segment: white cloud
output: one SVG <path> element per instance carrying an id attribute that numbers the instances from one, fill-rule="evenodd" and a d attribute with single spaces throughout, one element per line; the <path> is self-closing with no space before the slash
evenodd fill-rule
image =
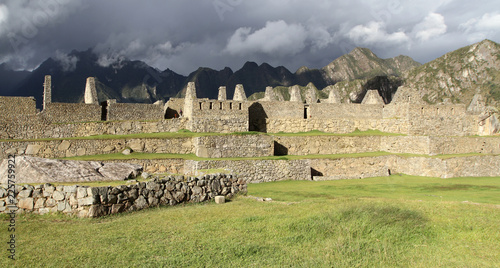
<path id="1" fill-rule="evenodd" d="M 471 42 L 475 42 L 486 38 L 493 35 L 497 34 L 500 27 L 500 14 L 496 13 L 485 13 L 482 17 L 478 18 L 473 18 L 464 23 L 459 25 L 459 28 L 463 30 L 468 36 L 468 40 Z"/>
<path id="2" fill-rule="evenodd" d="M 8 16 L 8 10 L 6 6 L 2 4 L 0 4 L 0 25 L 5 21 L 7 20 Z"/>
<path id="3" fill-rule="evenodd" d="M 252 29 L 248 27 L 244 27 L 238 28 L 230 38 L 225 49 L 225 51 L 233 55 L 243 55 L 258 52 L 269 54 L 276 54 L 281 56 L 288 55 L 294 55 L 302 51 L 306 46 L 306 42 L 308 35 L 306 29 L 300 24 L 288 24 L 282 20 L 277 21 L 268 21 L 264 28 L 257 30 L 252 33 Z"/>
<path id="4" fill-rule="evenodd" d="M 423 21 L 418 24 L 413 28 L 413 32 L 415 33 L 415 37 L 421 41 L 426 41 L 433 38 L 443 35 L 447 30 L 447 26 L 445 23 L 444 18 L 441 14 L 437 13 L 430 13 L 425 17 Z"/>
<path id="5" fill-rule="evenodd" d="M 56 53 L 55 58 L 63 68 L 63 71 L 68 72 L 73 71 L 76 69 L 76 65 L 79 59 L 75 56 L 66 54 L 58 50 Z"/>
<path id="6" fill-rule="evenodd" d="M 351 40 L 358 45 L 372 45 L 376 46 L 381 45 L 387 46 L 396 45 L 400 45 L 408 42 L 409 38 L 404 31 L 400 30 L 392 33 L 388 33 L 385 28 L 385 24 L 382 22 L 378 22 L 372 21 L 365 25 L 358 25 L 354 27 L 347 33 L 347 37 Z"/>

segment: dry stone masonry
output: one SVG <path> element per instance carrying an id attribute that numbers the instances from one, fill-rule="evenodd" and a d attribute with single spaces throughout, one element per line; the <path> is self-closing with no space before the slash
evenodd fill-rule
<path id="1" fill-rule="evenodd" d="M 246 182 L 231 175 L 218 174 L 199 177 L 186 177 L 182 176 L 157 178 L 146 182 L 138 182 L 134 184 L 115 186 L 93 187 L 73 185 L 69 186 L 55 186 L 49 183 L 34 186 L 28 185 L 16 185 L 16 199 L 18 212 L 45 214 L 51 212 L 59 212 L 76 215 L 80 217 L 98 217 L 123 212 L 140 210 L 150 207 L 155 207 L 165 205 L 173 205 L 191 202 L 195 203 L 210 200 L 217 196 L 223 196 L 228 199 L 241 192 L 246 192 Z M 3 184 L 0 187 L 0 212 L 5 212 L 7 208 L 7 185 Z"/>

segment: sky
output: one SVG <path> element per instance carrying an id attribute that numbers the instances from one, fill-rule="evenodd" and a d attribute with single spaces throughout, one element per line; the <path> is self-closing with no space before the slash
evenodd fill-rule
<path id="1" fill-rule="evenodd" d="M 500 4 L 495 0 L 427 0 L 413 1 L 391 0 L 353 0 L 349 1 L 331 0 L 251 0 L 145 0 L 141 1 L 123 0 L 0 0 L 0 63 L 6 63 L 11 68 L 32 70 L 49 57 L 58 60 L 67 71 L 73 69 L 79 58 L 68 56 L 71 51 L 92 49 L 99 57 L 99 64 L 103 66 L 115 65 L 124 59 L 141 60 L 160 70 L 170 69 L 185 76 L 199 67 L 208 67 L 219 70 L 227 66 L 235 70 L 241 68 L 246 61 L 266 62 L 274 66 L 284 66 L 293 72 L 302 66 L 320 68 L 356 47 L 367 47 L 383 59 L 406 54 L 421 63 L 425 63 L 461 47 L 486 39 L 500 42 Z"/>

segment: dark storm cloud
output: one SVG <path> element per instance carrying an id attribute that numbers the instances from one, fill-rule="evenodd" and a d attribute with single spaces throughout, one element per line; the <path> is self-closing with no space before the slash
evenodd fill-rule
<path id="1" fill-rule="evenodd" d="M 488 38 L 498 42 L 500 38 L 500 11 L 496 1 L 426 0 L 410 3 L 398 0 L 378 1 L 373 0 L 339 1 L 318 0 L 312 1 L 280 0 L 271 1 L 215 0 L 190 1 L 72 0 L 8 0 L 0 6 L 0 62 L 6 62 L 16 68 L 34 68 L 49 56 L 57 59 L 69 71 L 78 59 L 68 57 L 67 53 L 74 49 L 83 50 L 91 48 L 100 55 L 99 63 L 103 65 L 115 64 L 124 58 L 142 60 L 160 69 L 170 68 L 185 75 L 200 66 L 220 69 L 227 66 L 237 70 L 246 61 L 267 62 L 275 66 L 282 65 L 293 71 L 303 65 L 316 68 L 321 67 L 357 46 L 368 47 L 381 57 L 392 57 L 402 54 L 408 55 L 421 62 L 426 62 L 455 49 Z"/>

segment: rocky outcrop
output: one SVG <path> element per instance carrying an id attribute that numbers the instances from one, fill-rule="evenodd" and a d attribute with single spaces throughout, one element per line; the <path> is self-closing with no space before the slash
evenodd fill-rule
<path id="1" fill-rule="evenodd" d="M 500 45 L 490 40 L 484 40 L 480 42 L 454 51 L 421 66 L 413 69 L 404 74 L 406 86 L 416 89 L 424 100 L 431 104 L 435 104 L 448 102 L 468 104 L 472 102 L 475 94 L 480 93 L 484 96 L 487 105 L 498 107 L 500 104 L 499 76 L 500 78 Z"/>
<path id="2" fill-rule="evenodd" d="M 100 181 L 110 181 L 123 180 L 133 178 L 142 170 L 142 166 L 134 164 L 122 163 L 109 163 L 94 161 L 77 161 L 49 159 L 26 156 L 18 156 L 15 158 L 16 166 L 16 183 L 37 183 L 60 182 L 77 182 Z M 3 160 L 0 169 L 0 182 L 7 183 L 7 160 Z"/>

